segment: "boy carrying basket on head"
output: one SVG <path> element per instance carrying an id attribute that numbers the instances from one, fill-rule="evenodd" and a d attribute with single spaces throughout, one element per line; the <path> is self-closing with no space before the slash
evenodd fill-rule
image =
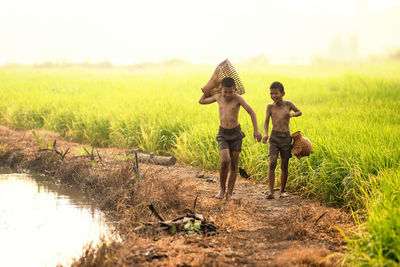
<path id="1" fill-rule="evenodd" d="M 275 171 L 277 164 L 278 153 L 280 153 L 281 157 L 281 182 L 280 197 L 286 197 L 289 195 L 284 191 L 288 175 L 288 168 L 289 158 L 292 157 L 291 152 L 291 143 L 292 139 L 290 133 L 289 123 L 291 118 L 301 116 L 302 112 L 290 101 L 282 100 L 285 93 L 283 85 L 279 82 L 276 81 L 271 84 L 270 89 L 270 94 L 271 98 L 274 102 L 267 105 L 266 114 L 266 118 L 264 124 L 265 136 L 261 139 L 264 144 L 269 140 L 269 163 L 268 182 L 269 192 L 266 198 L 269 199 L 274 199 L 274 191 Z M 268 136 L 269 121 L 271 117 L 272 121 L 272 128 L 271 135 Z M 293 109 L 294 113 L 290 113 Z"/>
<path id="2" fill-rule="evenodd" d="M 219 106 L 219 114 L 220 124 L 219 131 L 216 138 L 218 142 L 221 163 L 220 170 L 220 191 L 215 197 L 221 199 L 225 196 L 228 201 L 231 199 L 237 176 L 238 162 L 238 158 L 241 151 L 242 140 L 245 136 L 241 129 L 238 119 L 240 107 L 241 106 L 248 112 L 251 118 L 253 126 L 253 136 L 259 143 L 261 140 L 261 134 L 259 131 L 257 124 L 257 118 L 254 111 L 241 96 L 236 93 L 235 82 L 233 78 L 227 77 L 221 81 L 222 87 L 221 92 L 211 96 L 202 95 L 199 101 L 200 104 L 209 104 L 217 102 Z M 227 191 L 226 188 L 226 182 L 229 170 L 230 169 Z"/>

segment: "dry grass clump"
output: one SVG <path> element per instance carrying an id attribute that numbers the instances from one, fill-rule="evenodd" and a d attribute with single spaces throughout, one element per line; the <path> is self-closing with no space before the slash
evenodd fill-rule
<path id="1" fill-rule="evenodd" d="M 57 169 L 55 176 L 59 179 L 64 183 L 73 184 L 81 184 L 88 180 L 90 176 L 90 163 L 85 160 L 83 162 L 82 158 L 76 158 L 74 159 L 68 160 L 68 163 L 63 165 L 62 167 Z"/>
<path id="2" fill-rule="evenodd" d="M 148 206 L 152 204 L 164 219 L 168 220 L 182 214 L 186 208 L 193 204 L 193 184 L 184 181 L 186 180 L 166 175 L 160 175 L 159 171 L 149 170 L 141 178 L 125 184 L 125 190 L 113 190 L 119 194 L 117 206 L 117 210 L 120 220 L 117 227 L 123 242 L 114 241 L 107 246 L 105 241 L 98 247 L 89 247 L 84 253 L 81 258 L 77 259 L 72 266 L 132 266 L 136 265 L 145 266 L 153 266 L 157 261 L 166 259 L 168 251 L 163 252 L 161 248 L 167 248 L 172 249 L 171 242 L 177 243 L 185 241 L 180 239 L 174 240 L 167 231 L 161 230 L 156 225 L 147 227 L 142 231 L 134 231 L 135 227 L 140 225 L 144 222 L 156 221 L 158 220 L 151 212 Z M 186 246 L 182 242 L 182 249 Z M 177 249 L 174 244 L 174 249 Z"/>
<path id="3" fill-rule="evenodd" d="M 295 239 L 299 240 L 312 239 L 322 239 L 331 241 L 334 239 L 343 239 L 338 229 L 339 228 L 348 228 L 349 225 L 352 224 L 350 216 L 333 208 L 314 206 L 302 207 L 304 206 L 290 208 L 289 215 L 287 219 L 288 223 L 286 225 L 287 235 L 284 239 L 290 240 Z"/>
<path id="4" fill-rule="evenodd" d="M 137 216 L 136 220 L 140 220 L 154 218 L 151 213 L 148 207 L 151 203 L 164 219 L 170 219 L 180 213 L 182 213 L 185 208 L 189 208 L 196 196 L 191 192 L 194 192 L 193 188 L 193 184 L 189 183 L 182 178 L 172 177 L 164 174 L 160 174 L 158 170 L 149 170 L 145 172 L 142 178 L 137 179 L 130 186 L 132 187 L 131 194 L 122 196 L 118 209 L 121 211 L 133 212 Z"/>
<path id="5" fill-rule="evenodd" d="M 329 267 L 338 266 L 340 261 L 340 256 L 333 254 L 328 250 L 324 248 L 316 248 L 294 247 L 286 250 L 280 255 L 275 259 L 272 265 L 275 266 L 295 267 L 299 266 L 318 267 Z"/>
<path id="6" fill-rule="evenodd" d="M 161 173 L 161 170 L 147 169 L 141 178 L 132 178 L 125 186 L 125 190 L 119 192 L 119 196 L 116 210 L 122 221 L 118 226 L 121 233 L 124 233 L 124 238 L 131 239 L 137 239 L 137 234 L 143 237 L 151 237 L 165 235 L 156 227 L 147 226 L 145 231 L 135 232 L 132 230 L 144 222 L 150 222 L 159 221 L 149 208 L 149 205 L 152 205 L 165 221 L 184 215 L 186 209 L 190 208 L 196 196 L 193 195 L 194 189 L 193 184 L 182 178 L 172 177 L 165 173 Z"/>
<path id="7" fill-rule="evenodd" d="M 20 149 L 10 148 L 10 149 L 5 151 L 1 153 L 0 160 L 0 161 L 4 167 L 8 167 L 13 168 L 20 162 L 22 161 L 22 156 L 20 153 Z"/>
<path id="8" fill-rule="evenodd" d="M 5 144 L 1 143 L 0 144 L 0 158 L 2 158 L 4 154 L 8 151 L 9 151 L 8 144 L 4 143 Z"/>
<path id="9" fill-rule="evenodd" d="M 115 255 L 115 251 L 117 251 L 119 246 L 117 242 L 113 242 L 109 244 L 104 240 L 102 240 L 97 247 L 90 244 L 85 248 L 83 253 L 80 258 L 74 260 L 70 267 L 85 267 L 106 266 L 115 266 L 115 257 L 112 256 Z"/>
<path id="10" fill-rule="evenodd" d="M 243 203 L 242 202 L 232 201 L 225 203 L 221 206 L 221 201 L 216 199 L 208 199 L 202 202 L 202 206 L 205 206 L 209 208 L 210 215 L 212 216 L 216 224 L 220 229 L 225 230 L 229 232 L 238 231 L 246 229 L 251 229 L 257 224 L 258 220 L 254 212 Z"/>
<path id="11" fill-rule="evenodd" d="M 120 161 L 120 165 L 116 171 L 115 170 L 114 180 L 116 184 L 121 186 L 127 183 L 130 179 L 134 179 L 136 174 L 135 171 L 135 167 L 136 163 L 131 159 L 126 159 L 128 160 L 124 160 Z"/>
<path id="12" fill-rule="evenodd" d="M 55 169 L 57 169 L 60 162 L 58 155 L 51 151 L 39 151 L 34 159 L 28 162 L 24 168 L 26 168 L 32 171 L 37 172 L 53 173 Z"/>

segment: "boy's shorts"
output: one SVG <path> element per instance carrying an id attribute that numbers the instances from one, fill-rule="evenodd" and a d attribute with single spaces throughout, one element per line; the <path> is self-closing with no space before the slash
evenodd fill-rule
<path id="1" fill-rule="evenodd" d="M 292 157 L 291 150 L 291 146 L 292 139 L 290 133 L 291 132 L 281 132 L 272 130 L 269 139 L 269 156 L 274 155 L 278 155 L 280 152 L 281 158 L 290 158 Z"/>
<path id="2" fill-rule="evenodd" d="M 219 150 L 228 149 L 231 151 L 237 152 L 241 152 L 242 143 L 242 139 L 246 136 L 245 135 L 241 130 L 241 129 L 240 125 L 237 126 L 231 129 L 226 129 L 220 126 L 218 134 L 217 133 L 216 139 L 218 143 Z"/>

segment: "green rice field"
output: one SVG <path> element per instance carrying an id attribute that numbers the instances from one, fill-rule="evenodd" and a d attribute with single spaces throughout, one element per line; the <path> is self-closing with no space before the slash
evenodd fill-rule
<path id="1" fill-rule="evenodd" d="M 256 112 L 258 119 L 258 125 L 263 135 L 266 105 L 272 101 L 269 97 L 269 84 L 276 80 L 281 81 L 285 87 L 286 93 L 284 99 L 291 100 L 303 112 L 302 116 L 291 120 L 291 131 L 300 131 L 313 142 L 313 152 L 310 157 L 299 159 L 293 157 L 289 164 L 289 186 L 291 191 L 314 197 L 332 205 L 352 210 L 355 218 L 360 224 L 360 230 L 353 236 L 348 236 L 349 252 L 346 257 L 352 265 L 375 266 L 394 266 L 400 264 L 400 62 L 379 62 L 374 64 L 354 65 L 282 66 L 251 66 L 241 65 L 237 68 L 246 90 L 243 96 Z M 100 147 L 140 148 L 145 151 L 163 155 L 174 155 L 181 163 L 210 170 L 218 170 L 219 164 L 218 146 L 215 138 L 219 125 L 217 104 L 205 105 L 197 104 L 202 93 L 200 89 L 208 80 L 214 70 L 214 66 L 190 66 L 179 67 L 125 68 L 54 67 L 10 66 L 0 67 L 0 124 L 17 129 L 44 129 L 58 132 L 71 140 Z M 239 120 L 246 135 L 239 163 L 254 179 L 266 182 L 268 169 L 268 146 L 254 141 L 250 117 L 242 108 Z"/>

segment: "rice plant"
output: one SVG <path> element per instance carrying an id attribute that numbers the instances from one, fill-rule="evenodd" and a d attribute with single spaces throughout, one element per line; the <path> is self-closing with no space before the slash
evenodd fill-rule
<path id="1" fill-rule="evenodd" d="M 291 158 L 289 165 L 289 189 L 333 204 L 366 214 L 365 231 L 350 246 L 355 256 L 378 265 L 381 260 L 398 264 L 399 256 L 397 249 L 388 247 L 400 247 L 398 238 L 397 193 L 400 189 L 399 175 L 390 171 L 400 168 L 400 96 L 399 61 L 367 65 L 347 66 L 267 66 L 255 69 L 250 66 L 241 66 L 238 70 L 246 89 L 244 97 L 257 113 L 260 131 L 264 120 L 266 105 L 271 102 L 268 89 L 271 82 L 278 80 L 284 84 L 286 91 L 285 99 L 292 100 L 304 115 L 291 121 L 291 132 L 299 130 L 313 142 L 313 152 L 309 158 Z M 203 106 L 198 104 L 201 93 L 200 89 L 208 80 L 213 70 L 211 66 L 188 67 L 184 70 L 152 70 L 134 71 L 124 68 L 97 69 L 93 68 L 48 68 L 12 67 L 0 67 L 0 123 L 16 129 L 44 129 L 59 132 L 68 139 L 96 146 L 108 146 L 128 148 L 140 148 L 145 151 L 163 155 L 173 155 L 182 163 L 211 170 L 219 170 L 219 154 L 215 137 L 219 125 L 217 104 Z M 268 146 L 254 141 L 250 117 L 243 109 L 239 118 L 243 130 L 247 136 L 244 140 L 239 165 L 247 171 L 254 180 L 266 181 L 268 169 Z M 387 204 L 378 204 L 376 200 L 383 198 Z M 388 223 L 381 223 L 382 212 Z"/>

